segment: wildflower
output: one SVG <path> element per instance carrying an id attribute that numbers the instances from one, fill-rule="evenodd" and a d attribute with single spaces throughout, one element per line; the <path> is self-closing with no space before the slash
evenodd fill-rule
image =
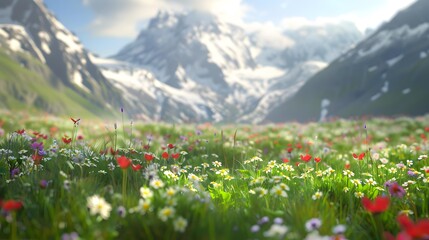
<path id="1" fill-rule="evenodd" d="M 165 184 L 160 180 L 159 179 L 155 179 L 150 182 L 150 186 L 154 188 L 155 189 L 163 188 Z"/>
<path id="2" fill-rule="evenodd" d="M 163 222 L 168 221 L 166 220 L 173 217 L 175 213 L 175 209 L 171 207 L 165 207 L 158 212 L 158 216 Z"/>
<path id="3" fill-rule="evenodd" d="M 61 239 L 62 240 L 78 240 L 79 238 L 79 236 L 77 232 L 72 232 L 70 233 L 66 233 L 62 234 Z"/>
<path id="4" fill-rule="evenodd" d="M 337 225 L 333 227 L 332 232 L 337 235 L 342 234 L 344 234 L 346 230 L 346 226 L 341 224 L 339 225 Z"/>
<path id="5" fill-rule="evenodd" d="M 180 216 L 174 220 L 173 224 L 175 231 L 180 232 L 184 232 L 188 224 L 188 221 L 184 218 Z"/>
<path id="6" fill-rule="evenodd" d="M 132 164 L 132 167 L 133 171 L 138 171 L 142 168 L 141 164 L 137 164 L 137 165 Z"/>
<path id="7" fill-rule="evenodd" d="M 308 220 L 305 225 L 306 228 L 308 232 L 315 231 L 313 230 L 318 230 L 320 227 L 322 223 L 320 219 L 318 218 L 313 218 L 309 220 Z"/>
<path id="8" fill-rule="evenodd" d="M 349 188 L 348 187 L 344 187 L 343 190 L 345 193 L 349 192 Z"/>
<path id="9" fill-rule="evenodd" d="M 178 159 L 180 157 L 180 153 L 172 153 L 171 155 L 173 159 Z"/>
<path id="10" fill-rule="evenodd" d="M 255 233 L 260 231 L 260 226 L 258 225 L 253 225 L 250 230 L 252 233 Z"/>
<path id="11" fill-rule="evenodd" d="M 300 156 L 301 160 L 303 160 L 305 162 L 309 162 L 311 160 L 312 156 L 308 154 L 304 155 L 305 156 L 301 155 Z"/>
<path id="12" fill-rule="evenodd" d="M 39 185 L 41 189 L 46 189 L 48 185 L 48 181 L 43 179 L 41 181 L 40 179 Z"/>
<path id="13" fill-rule="evenodd" d="M 139 199 L 139 201 L 138 206 L 137 206 L 129 211 L 132 212 L 138 212 L 142 214 L 146 214 L 147 212 L 152 211 L 151 205 L 151 201 L 147 199 Z"/>
<path id="14" fill-rule="evenodd" d="M 313 194 L 312 199 L 315 200 L 320 199 L 323 195 L 323 193 L 322 192 L 318 190 L 319 191 L 315 191 L 317 192 Z"/>
<path id="15" fill-rule="evenodd" d="M 174 188 L 170 187 L 166 190 L 165 195 L 169 198 L 173 197 L 176 193 L 176 190 Z"/>
<path id="16" fill-rule="evenodd" d="M 407 216 L 407 215 L 403 214 L 397 217 L 397 220 L 403 229 L 405 233 L 403 233 L 411 237 L 407 239 L 422 239 L 426 238 L 429 234 L 429 219 L 422 219 L 416 223 L 413 223 L 411 219 Z"/>
<path id="17" fill-rule="evenodd" d="M 145 160 L 148 161 L 148 162 L 153 160 L 154 156 L 152 154 L 146 153 L 144 155 Z"/>
<path id="18" fill-rule="evenodd" d="M 287 197 L 287 193 L 280 187 L 278 186 L 276 186 L 272 188 L 270 192 L 273 195 L 279 197 Z"/>
<path id="19" fill-rule="evenodd" d="M 352 183 L 356 186 L 361 184 L 361 180 L 359 179 L 352 179 L 350 180 L 351 182 Z"/>
<path id="20" fill-rule="evenodd" d="M 396 182 L 394 182 L 388 185 L 389 194 L 390 192 L 391 196 L 401 198 L 405 196 L 406 192 L 403 187 Z"/>
<path id="21" fill-rule="evenodd" d="M 5 211 L 9 212 L 12 211 L 16 211 L 22 208 L 23 207 L 23 203 L 20 201 L 12 200 L 8 200 L 1 203 L 1 208 Z"/>
<path id="22" fill-rule="evenodd" d="M 131 164 L 131 160 L 126 157 L 122 155 L 122 156 L 117 158 L 117 162 L 119 166 L 123 169 L 127 169 L 130 165 Z"/>
<path id="23" fill-rule="evenodd" d="M 18 175 L 20 171 L 19 168 L 15 168 L 11 170 L 10 171 L 10 178 L 13 178 Z"/>
<path id="24" fill-rule="evenodd" d="M 222 163 L 218 161 L 216 161 L 212 162 L 213 166 L 216 167 L 221 167 L 222 165 Z"/>
<path id="25" fill-rule="evenodd" d="M 346 177 L 350 177 L 354 176 L 354 173 L 351 171 L 347 169 L 348 170 L 343 170 L 343 175 L 348 176 Z"/>
<path id="26" fill-rule="evenodd" d="M 372 202 L 369 198 L 365 197 L 362 199 L 362 203 L 365 209 L 370 212 L 374 214 L 380 213 L 385 211 L 387 210 L 389 206 L 390 200 L 388 197 L 383 196 L 379 196 L 375 199 L 376 200 Z"/>
<path id="27" fill-rule="evenodd" d="M 281 238 L 287 233 L 288 229 L 289 228 L 284 225 L 273 224 L 268 231 L 264 232 L 264 236 L 267 237 L 276 237 Z"/>
<path id="28" fill-rule="evenodd" d="M 357 192 L 354 193 L 354 194 L 356 198 L 363 198 L 364 197 L 364 193 L 363 193 L 359 191 Z"/>
<path id="29" fill-rule="evenodd" d="M 262 217 L 258 222 L 258 225 L 262 225 L 269 222 L 269 217 L 267 216 Z"/>
<path id="30" fill-rule="evenodd" d="M 112 208 L 110 204 L 106 202 L 104 198 L 97 196 L 99 195 L 94 195 L 88 198 L 87 199 L 87 206 L 89 209 L 90 210 L 90 214 L 93 215 L 99 214 L 100 215 L 102 219 L 108 219 Z"/>
<path id="31" fill-rule="evenodd" d="M 321 161 L 321 158 L 319 157 L 315 157 L 314 160 L 317 164 L 318 163 Z"/>
<path id="32" fill-rule="evenodd" d="M 279 217 L 275 217 L 277 218 L 274 218 L 273 222 L 276 224 L 281 225 L 283 223 L 283 219 Z"/>
<path id="33" fill-rule="evenodd" d="M 22 135 L 26 132 L 25 131 L 24 129 L 18 129 L 20 130 L 16 130 L 15 132 L 20 135 Z"/>
<path id="34" fill-rule="evenodd" d="M 364 180 L 368 183 L 366 184 L 368 184 L 372 186 L 375 186 L 377 184 L 375 180 L 372 178 Z"/>
<path id="35" fill-rule="evenodd" d="M 358 155 L 354 153 L 352 155 L 354 159 L 362 160 L 365 156 L 365 152 L 363 152 Z"/>
<path id="36" fill-rule="evenodd" d="M 163 152 L 161 156 L 163 159 L 168 159 L 169 158 L 169 154 L 167 152 Z"/>
<path id="37" fill-rule="evenodd" d="M 66 144 L 70 144 L 72 140 L 72 139 L 67 137 L 67 136 L 63 137 L 62 136 L 62 141 Z"/>
<path id="38" fill-rule="evenodd" d="M 117 209 L 117 214 L 122 218 L 124 218 L 126 215 L 126 210 L 124 206 L 119 206 Z"/>

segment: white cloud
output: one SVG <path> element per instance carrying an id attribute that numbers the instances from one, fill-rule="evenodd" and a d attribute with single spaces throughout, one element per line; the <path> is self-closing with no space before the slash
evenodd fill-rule
<path id="1" fill-rule="evenodd" d="M 261 23 L 257 22 L 253 22 L 244 26 L 247 31 L 252 34 L 254 39 L 260 46 L 265 47 L 269 47 L 275 49 L 282 49 L 293 46 L 295 44 L 293 40 L 283 35 L 283 29 L 275 25 L 271 22 L 267 22 Z"/>
<path id="2" fill-rule="evenodd" d="M 363 33 L 369 28 L 374 29 L 380 26 L 384 22 L 388 21 L 399 11 L 407 7 L 417 0 L 380 0 L 375 2 L 374 1 L 374 5 L 366 6 L 351 12 L 345 13 L 337 16 L 325 17 L 318 17 L 314 19 L 310 20 L 308 18 L 298 17 L 290 17 L 284 18 L 281 22 L 281 26 L 286 29 L 296 29 L 300 28 L 304 26 L 321 26 L 323 25 L 337 23 L 346 21 L 347 22 L 353 22 L 359 30 Z"/>
<path id="3" fill-rule="evenodd" d="M 137 36 L 139 23 L 155 16 L 158 11 L 187 11 L 196 10 L 210 12 L 229 22 L 240 23 L 247 9 L 246 5 L 242 3 L 242 0 L 183 0 L 179 1 L 175 0 L 82 0 L 85 6 L 89 7 L 94 12 L 94 19 L 90 26 L 96 35 L 119 37 L 132 37 Z"/>

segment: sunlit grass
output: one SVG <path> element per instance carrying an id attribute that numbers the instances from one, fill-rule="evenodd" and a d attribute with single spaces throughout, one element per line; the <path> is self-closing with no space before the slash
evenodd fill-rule
<path id="1" fill-rule="evenodd" d="M 429 147 L 427 141 L 429 121 L 428 117 L 412 119 L 339 120 L 327 123 L 291 124 L 257 126 L 235 125 L 180 125 L 132 123 L 126 119 L 108 123 L 76 121 L 60 118 L 4 114 L 1 118 L 0 162 L 1 194 L 3 213 L 0 219 L 0 238 L 33 239 L 59 239 L 64 237 L 87 239 L 258 239 L 266 238 L 297 239 L 326 236 L 351 239 L 382 239 L 385 231 L 396 235 L 402 229 L 395 218 L 401 213 L 406 213 L 415 221 L 428 218 L 429 192 L 429 166 L 427 156 Z M 380 196 L 389 196 L 388 209 L 374 215 L 362 205 L 362 198 L 375 199 Z M 405 192 L 404 196 L 393 195 L 385 185 L 388 181 L 397 183 Z M 8 200 L 14 200 L 23 204 L 23 208 L 11 209 L 3 203 Z"/>

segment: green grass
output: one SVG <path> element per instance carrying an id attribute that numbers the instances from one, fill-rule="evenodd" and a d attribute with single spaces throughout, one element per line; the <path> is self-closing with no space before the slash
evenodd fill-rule
<path id="1" fill-rule="evenodd" d="M 395 217 L 402 211 L 412 211 L 411 219 L 418 220 L 429 218 L 428 158 L 428 143 L 421 135 L 428 136 L 429 117 L 416 118 L 378 119 L 363 121 L 340 120 L 326 123 L 290 124 L 259 126 L 237 125 L 202 125 L 198 126 L 138 123 L 121 125 L 115 130 L 112 123 L 105 124 L 84 119 L 76 126 L 67 118 L 21 114 L 1 113 L 0 126 L 5 131 L 0 141 L 0 197 L 3 201 L 12 199 L 22 202 L 24 207 L 14 212 L 5 212 L 0 219 L 0 239 L 12 238 L 16 227 L 17 239 L 58 239 L 72 232 L 84 239 L 304 239 L 311 234 L 341 237 L 332 233 L 332 228 L 340 224 L 345 225 L 347 229 L 343 237 L 350 239 L 381 239 L 384 231 L 396 234 L 402 230 Z M 387 210 L 377 215 L 372 214 L 363 207 L 359 193 L 372 199 L 382 195 L 389 196 L 390 204 Z M 392 179 L 404 187 L 407 194 L 402 198 L 391 196 L 383 183 Z M 33 141 L 42 142 L 46 153 L 39 165 L 34 165 L 32 158 L 36 151 L 31 147 Z M 129 167 L 125 170 L 119 167 L 116 158 L 124 155 L 135 165 L 140 164 L 144 167 L 136 172 Z M 88 204 L 95 194 L 105 200 L 100 206 L 107 207 L 104 217 Z M 305 226 L 312 217 L 321 220 L 321 227 L 310 233 Z M 68 145 L 61 140 L 64 135 L 71 137 L 84 136 L 80 141 L 75 138 Z M 363 160 L 353 159 L 352 153 L 367 153 Z M 299 157 L 305 154 L 312 154 L 312 160 L 306 163 Z M 11 178 L 10 169 L 19 168 L 19 174 Z M 181 220 L 187 224 L 182 230 L 175 225 Z M 354 176 L 346 176 L 345 171 L 348 164 Z M 40 188 L 41 179 L 49 182 L 47 188 Z M 20 135 L 13 132 L 18 129 L 25 129 L 27 133 Z M 152 196 L 141 194 L 141 188 L 146 188 Z M 145 160 L 148 153 L 156 157 L 150 161 Z M 322 157 L 321 163 L 313 162 L 314 157 Z M 178 159 L 171 158 L 173 153 L 181 153 Z M 162 158 L 162 152 L 168 152 L 169 159 Z M 126 215 L 119 215 L 118 209 L 126 210 Z M 415 176 L 409 176 L 408 170 L 415 171 Z M 170 211 L 171 215 L 162 215 L 163 211 Z M 116 157 L 109 152 L 118 150 Z M 291 153 L 286 152 L 289 147 L 293 148 Z M 156 181 L 163 182 L 157 188 Z M 275 227 L 281 232 L 274 234 Z"/>

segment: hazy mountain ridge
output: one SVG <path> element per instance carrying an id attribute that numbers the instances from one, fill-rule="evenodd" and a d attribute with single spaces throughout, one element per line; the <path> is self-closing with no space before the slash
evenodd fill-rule
<path id="1" fill-rule="evenodd" d="M 418 1 L 408 8 L 400 12 L 390 21 L 384 24 L 367 38 L 334 61 L 326 68 L 310 79 L 295 95 L 268 114 L 266 121 L 284 121 L 297 120 L 301 121 L 322 120 L 327 117 L 334 116 L 346 117 L 368 115 L 374 116 L 419 115 L 429 112 L 429 108 L 426 103 L 428 98 L 425 90 L 428 86 L 429 66 L 429 17 L 425 12 L 429 7 L 429 1 Z"/>

